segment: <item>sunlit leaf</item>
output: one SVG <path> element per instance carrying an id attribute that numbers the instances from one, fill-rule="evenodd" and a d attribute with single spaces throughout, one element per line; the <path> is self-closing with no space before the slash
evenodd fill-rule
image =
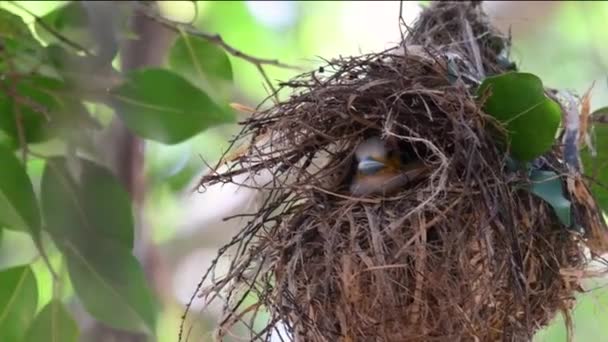
<path id="1" fill-rule="evenodd" d="M 32 184 L 26 172 L 25 168 L 17 158 L 13 152 L 5 147 L 0 146 L 0 222 L 5 228 L 26 231 L 30 233 L 33 237 L 37 238 L 40 232 L 41 219 L 39 210 Z"/>
<path id="2" fill-rule="evenodd" d="M 37 257 L 39 256 L 39 253 L 30 234 L 23 232 L 8 230 L 4 229 L 2 232 L 2 237 L 0 241 L 0 270 L 2 270 L 18 266 L 29 265 Z"/>
<path id="3" fill-rule="evenodd" d="M 78 342 L 79 330 L 76 321 L 59 300 L 51 300 L 41 311 L 36 317 L 28 329 L 23 342 L 38 342 L 42 341 L 51 342 Z"/>
<path id="4" fill-rule="evenodd" d="M 231 63 L 226 52 L 215 44 L 201 38 L 183 32 L 176 40 L 170 50 L 169 55 L 169 66 L 183 75 L 193 75 L 198 78 L 206 78 L 217 79 L 225 81 L 232 81 L 233 76 Z"/>
<path id="5" fill-rule="evenodd" d="M 544 89 L 541 80 L 533 74 L 513 72 L 486 78 L 479 88 L 478 95 L 485 95 L 487 90 L 491 94 L 484 103 L 483 108 L 485 112 L 493 116 L 506 126 L 507 132 L 507 139 L 512 155 L 517 159 L 523 161 L 529 161 L 548 151 L 554 143 L 556 134 L 561 120 L 561 110 L 558 104 L 544 95 Z"/>
<path id="6" fill-rule="evenodd" d="M 63 250 L 66 257 L 70 278 L 76 293 L 89 313 L 99 320 L 115 328 L 120 329 L 150 333 L 155 330 L 157 306 L 153 295 L 146 282 L 145 276 L 140 265 L 128 249 L 121 245 L 105 239 L 88 240 L 88 246 L 75 246 L 68 243 L 64 245 Z"/>
<path id="7" fill-rule="evenodd" d="M 79 158 L 72 173 L 65 158 L 56 158 L 47 161 L 42 179 L 41 196 L 43 211 L 47 230 L 56 241 L 68 240 L 77 245 L 86 240 L 93 240 L 97 237 L 102 237 L 110 239 L 130 250 L 133 245 L 133 220 L 131 204 L 128 195 L 122 186 L 108 170 L 92 162 Z"/>
<path id="8" fill-rule="evenodd" d="M 531 173 L 530 178 L 532 182 L 530 189 L 531 192 L 545 201 L 550 204 L 561 223 L 568 227 L 570 227 L 572 223 L 571 210 L 571 202 L 565 197 L 564 192 L 563 183 L 556 173 L 552 171 L 533 170 Z"/>
<path id="9" fill-rule="evenodd" d="M 16 267 L 0 272 L 0 341 L 20 341 L 24 333 L 34 318 L 36 312 L 38 297 L 36 280 L 32 272 L 28 266 Z"/>
<path id="10" fill-rule="evenodd" d="M 234 113 L 227 108 L 223 108 L 216 104 L 209 96 L 180 76 L 167 70 L 159 69 L 147 69 L 134 71 L 128 74 L 126 82 L 112 91 L 114 101 L 120 109 L 119 114 L 127 126 L 141 137 L 169 144 L 179 143 L 215 125 L 231 122 L 234 120 Z"/>

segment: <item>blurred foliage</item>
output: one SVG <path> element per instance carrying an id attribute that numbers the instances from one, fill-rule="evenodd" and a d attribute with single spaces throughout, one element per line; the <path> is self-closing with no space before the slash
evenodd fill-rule
<path id="1" fill-rule="evenodd" d="M 53 300 L 44 307 L 36 317 L 27 330 L 24 341 L 29 342 L 36 342 L 48 340 L 55 342 L 74 342 L 78 341 L 79 331 L 76 323 L 61 301 L 57 300 Z"/>
<path id="2" fill-rule="evenodd" d="M 77 301 L 93 318 L 118 329 L 146 333 L 160 341 L 174 341 L 183 306 L 159 297 L 147 282 L 141 265 L 133 253 L 136 221 L 130 196 L 101 156 L 107 127 L 118 117 L 145 142 L 146 200 L 143 218 L 151 223 L 153 243 L 171 240 L 176 232 L 178 198 L 209 161 L 216 160 L 229 144 L 228 137 L 235 132 L 238 115 L 229 108 L 230 101 L 256 105 L 270 92 L 256 65 L 228 53 L 210 41 L 180 30 L 161 67 L 137 69 L 124 74 L 120 69 L 120 56 L 112 54 L 111 58 L 98 58 L 103 49 L 91 34 L 88 18 L 81 3 L 64 1 L 3 1 L 0 7 L 0 236 L 0 341 L 78 340 L 81 331 L 72 307 Z M 241 52 L 311 69 L 323 62 L 318 56 L 329 58 L 384 48 L 375 30 L 385 23 L 378 20 L 362 25 L 380 5 L 339 2 L 309 2 L 184 1 L 160 3 L 163 13 L 175 20 L 190 21 L 205 32 L 220 33 L 223 39 Z M 549 24 L 526 39 L 514 42 L 522 70 L 533 72 L 551 86 L 585 90 L 608 59 L 605 49 L 593 49 L 595 64 L 586 64 L 589 47 L 601 46 L 608 4 L 597 5 L 592 12 L 583 13 L 579 4 L 564 2 Z M 606 335 L 607 317 L 591 313 L 597 304 L 583 295 L 575 313 L 576 337 L 583 341 Z M 604 184 L 608 184 L 606 165 L 608 146 L 606 123 L 596 125 L 598 159 L 592 160 L 589 154 L 583 154 L 586 170 L 595 162 L 605 166 L 596 175 Z M 121 5 L 113 20 L 118 43 L 137 39 L 126 25 L 132 9 Z M 566 333 L 559 318 L 553 326 L 539 334 L 538 341 L 563 341 Z M 273 86 L 301 71 L 270 66 L 265 69 Z M 601 185 L 593 188 L 604 208 L 608 207 L 608 196 Z M 397 38 L 396 2 L 382 7 L 395 18 L 395 34 Z M 608 101 L 605 90 L 593 99 L 604 104 Z M 537 128 L 537 123 L 527 121 L 519 128 Z M 523 87 L 513 97 L 530 91 Z M 605 301 L 607 291 L 597 291 Z M 504 99 L 495 106 L 504 108 Z"/>

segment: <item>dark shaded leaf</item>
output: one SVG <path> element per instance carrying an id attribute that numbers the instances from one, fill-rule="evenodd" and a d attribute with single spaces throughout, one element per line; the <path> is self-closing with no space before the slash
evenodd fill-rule
<path id="1" fill-rule="evenodd" d="M 18 136 L 17 113 L 20 113 L 22 126 L 24 129 L 25 140 L 29 143 L 36 143 L 45 141 L 49 139 L 53 136 L 47 118 L 51 117 L 53 112 L 57 112 L 61 109 L 61 105 L 57 98 L 56 92 L 63 90 L 63 84 L 60 80 L 40 76 L 20 80 L 15 87 L 16 95 L 11 95 L 4 93 L 0 93 L 0 111 L 4 114 L 0 116 L 0 130 L 4 131 L 8 136 L 12 137 L 15 142 L 19 141 Z M 10 87 L 7 79 L 3 87 Z M 19 103 L 13 99 L 16 96 L 20 98 Z"/>
<path id="2" fill-rule="evenodd" d="M 18 120 L 18 114 L 24 132 L 25 142 L 30 143 L 40 143 L 58 137 L 71 142 L 77 140 L 79 147 L 91 140 L 90 130 L 96 130 L 102 127 L 91 115 L 77 96 L 70 92 L 65 83 L 59 80 L 42 76 L 33 76 L 19 80 L 16 86 L 16 95 L 12 94 L 0 93 L 0 112 L 6 113 L 0 116 L 0 128 L 9 139 L 5 141 L 14 148 L 20 147 Z"/>
<path id="3" fill-rule="evenodd" d="M 32 184 L 26 172 L 25 168 L 17 158 L 13 152 L 5 147 L 0 145 L 0 222 L 5 228 L 17 230 L 28 231 L 36 240 L 40 233 L 41 219 L 37 201 Z"/>
<path id="4" fill-rule="evenodd" d="M 603 211 L 608 212 L 608 190 L 606 187 L 608 184 L 608 120 L 605 122 L 599 122 L 594 124 L 594 146 L 596 153 L 596 157 L 592 156 L 591 152 L 587 147 L 581 151 L 581 158 L 584 168 L 584 174 L 592 178 L 590 182 L 591 190 Z"/>
<path id="5" fill-rule="evenodd" d="M 0 71 L 10 71 L 22 73 L 29 73 L 35 70 L 49 72 L 43 67 L 44 57 L 44 50 L 42 46 L 33 36 L 30 30 L 21 17 L 0 8 L 0 51 L 1 55 L 0 62 Z"/>
<path id="6" fill-rule="evenodd" d="M 515 158 L 522 161 L 529 161 L 548 151 L 553 145 L 561 119 L 561 108 L 557 103 L 544 95 L 544 89 L 541 80 L 533 74 L 512 72 L 501 75 L 486 78 L 478 89 L 478 95 L 483 95 L 489 90 L 491 94 L 483 105 L 484 111 L 493 116 L 506 126 L 507 132 L 507 141 L 510 146 L 510 151 Z"/>
<path id="7" fill-rule="evenodd" d="M 571 210 L 571 202 L 565 197 L 563 185 L 562 181 L 555 172 L 549 171 L 533 170 L 530 175 L 530 178 L 532 182 L 530 189 L 531 192 L 545 201 L 550 204 L 561 223 L 568 227 L 570 227 L 572 223 Z"/>
<path id="8" fill-rule="evenodd" d="M 234 113 L 229 109 L 218 106 L 209 96 L 180 76 L 167 70 L 159 69 L 148 69 L 134 71 L 128 74 L 126 82 L 112 91 L 114 101 L 120 109 L 119 114 L 127 126 L 141 137 L 169 144 L 179 143 L 213 126 L 234 121 Z"/>
<path id="9" fill-rule="evenodd" d="M 133 217 L 129 196 L 122 186 L 108 170 L 92 162 L 82 159 L 77 159 L 78 178 L 72 176 L 65 158 L 48 159 L 42 178 L 41 193 L 41 199 L 47 230 L 56 241 L 68 240 L 77 245 L 84 240 L 90 240 L 99 237 L 108 238 L 130 250 L 133 246 Z"/>
<path id="10" fill-rule="evenodd" d="M 169 55 L 169 64 L 171 68 L 183 75 L 192 75 L 199 78 L 207 77 L 214 80 L 232 81 L 233 77 L 232 67 L 228 56 L 225 51 L 215 44 L 201 38 L 183 32 L 176 40 L 170 50 Z"/>
<path id="11" fill-rule="evenodd" d="M 0 8 L 0 38 L 33 38 L 29 28 L 27 26 L 21 17 L 10 12 Z"/>
<path id="12" fill-rule="evenodd" d="M 63 244 L 62 249 L 67 261 L 69 275 L 76 293 L 89 313 L 99 320 L 115 328 L 133 331 L 152 333 L 155 328 L 157 307 L 153 294 L 147 285 L 145 276 L 138 261 L 134 258 L 130 251 L 122 245 L 106 239 L 88 240 L 88 245 L 75 246 L 69 243 Z"/>
<path id="13" fill-rule="evenodd" d="M 24 333 L 34 318 L 36 311 L 38 299 L 38 290 L 36 280 L 32 271 L 27 265 L 23 267 L 16 267 L 0 272 L 0 341 L 20 341 Z"/>
<path id="14" fill-rule="evenodd" d="M 23 342 L 38 342 L 42 341 L 51 342 L 78 342 L 79 330 L 76 321 L 59 300 L 51 300 L 41 311 L 36 317 L 28 329 Z"/>

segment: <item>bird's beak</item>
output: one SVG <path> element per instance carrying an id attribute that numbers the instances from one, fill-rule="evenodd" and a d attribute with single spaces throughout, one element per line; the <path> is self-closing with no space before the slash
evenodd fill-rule
<path id="1" fill-rule="evenodd" d="M 375 160 L 369 157 L 365 158 L 359 162 L 357 167 L 360 172 L 364 174 L 373 174 L 377 172 L 385 167 L 385 164 L 381 162 Z"/>

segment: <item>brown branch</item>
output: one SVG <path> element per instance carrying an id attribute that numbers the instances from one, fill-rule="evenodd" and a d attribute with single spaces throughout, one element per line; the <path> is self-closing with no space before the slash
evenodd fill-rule
<path id="1" fill-rule="evenodd" d="M 2 90 L 17 104 L 29 107 L 34 111 L 44 116 L 47 121 L 51 120 L 48 110 L 43 106 L 28 98 L 21 96 L 16 90 L 14 86 L 5 86 L 0 83 L 0 89 Z M 4 75 L 8 78 L 12 79 L 14 83 L 18 82 L 22 75 L 15 73 L 8 73 Z"/>
<path id="2" fill-rule="evenodd" d="M 301 68 L 284 63 L 283 63 L 276 59 L 270 59 L 255 57 L 245 53 L 237 49 L 225 42 L 223 38 L 218 34 L 207 33 L 200 30 L 190 24 L 182 23 L 163 18 L 160 14 L 152 12 L 148 6 L 139 4 L 142 14 L 171 30 L 178 33 L 182 30 L 191 35 L 202 38 L 220 47 L 233 56 L 244 60 L 256 65 L 271 65 L 288 69 L 301 70 Z"/>

